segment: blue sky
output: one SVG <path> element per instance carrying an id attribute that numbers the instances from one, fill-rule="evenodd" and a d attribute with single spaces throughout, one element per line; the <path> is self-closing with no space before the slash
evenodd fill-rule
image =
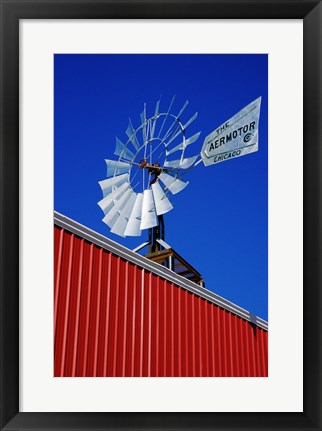
<path id="1" fill-rule="evenodd" d="M 187 121 L 196 111 L 199 117 L 189 127 L 189 136 L 200 131 L 200 138 L 188 148 L 192 155 L 199 153 L 205 137 L 245 106 L 262 95 L 261 112 L 259 130 L 259 151 L 249 155 L 206 167 L 201 163 L 184 177 L 190 183 L 183 191 L 171 197 L 174 209 L 165 215 L 166 241 L 193 266 L 201 273 L 205 280 L 207 288 L 267 320 L 268 284 L 268 153 L 267 103 L 268 59 L 267 55 L 100 55 L 76 55 L 56 54 L 54 74 L 54 114 L 55 210 L 132 249 L 147 239 L 147 231 L 140 237 L 123 238 L 113 234 L 102 221 L 104 215 L 97 203 L 103 197 L 98 182 L 106 177 L 105 159 L 115 159 L 115 135 L 125 142 L 129 116 L 135 128 L 140 125 L 140 115 L 146 102 L 148 114 L 153 115 L 156 103 L 161 98 L 161 111 L 166 111 L 173 96 L 176 96 L 173 108 L 174 113 L 178 112 L 187 99 L 189 103 L 182 119 Z"/>

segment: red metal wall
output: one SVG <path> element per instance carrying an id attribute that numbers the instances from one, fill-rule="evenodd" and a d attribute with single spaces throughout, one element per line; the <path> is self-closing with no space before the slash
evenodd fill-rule
<path id="1" fill-rule="evenodd" d="M 55 251 L 54 256 L 55 286 L 54 291 L 54 373 L 55 377 L 108 376 L 162 376 L 193 377 L 206 376 L 268 376 L 268 335 L 266 331 L 202 298 L 155 275 L 55 225 L 54 234 Z"/>

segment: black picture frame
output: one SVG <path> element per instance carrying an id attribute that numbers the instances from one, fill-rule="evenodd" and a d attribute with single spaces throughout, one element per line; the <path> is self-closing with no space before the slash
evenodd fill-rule
<path id="1" fill-rule="evenodd" d="M 50 0 L 1 0 L 1 151 L 0 155 L 1 195 L 0 215 L 1 325 L 1 406 L 0 426 L 2 430 L 48 429 L 55 430 L 84 429 L 131 430 L 177 429 L 184 430 L 210 429 L 219 430 L 251 429 L 262 430 L 321 430 L 321 397 L 322 379 L 321 356 L 321 193 L 321 146 L 322 130 L 321 126 L 322 52 L 322 37 L 321 2 L 306 0 L 180 0 L 174 0 L 170 2 L 139 0 L 130 1 Z M 130 18 L 261 19 L 303 19 L 304 27 L 304 394 L 304 413 L 19 413 L 19 19 L 93 19 L 97 18 L 121 19 Z M 287 175 L 287 161 L 284 169 Z"/>

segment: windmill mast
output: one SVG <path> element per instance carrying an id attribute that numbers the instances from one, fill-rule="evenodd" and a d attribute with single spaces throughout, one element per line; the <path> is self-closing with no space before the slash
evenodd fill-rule
<path id="1" fill-rule="evenodd" d="M 148 254 L 160 251 L 162 248 L 162 246 L 158 240 L 166 241 L 165 240 L 165 230 L 164 219 L 163 215 L 159 215 L 161 216 L 158 216 L 158 225 L 150 229 L 148 233 L 149 239 Z"/>
<path id="2" fill-rule="evenodd" d="M 136 129 L 130 120 L 126 130 L 127 140 L 123 142 L 116 137 L 116 146 L 114 154 L 118 156 L 118 160 L 106 160 L 107 168 L 107 179 L 99 182 L 104 196 L 98 203 L 104 213 L 103 222 L 108 225 L 112 233 L 123 237 L 132 236 L 140 236 L 144 230 L 148 230 L 148 240 L 134 249 L 135 253 L 148 246 L 146 257 L 159 263 L 187 278 L 198 283 L 202 282 L 201 275 L 165 242 L 165 231 L 164 214 L 174 209 L 169 196 L 180 193 L 189 183 L 182 180 L 183 175 L 198 163 L 201 153 L 188 158 L 185 153 L 187 147 L 197 141 L 200 132 L 187 136 L 188 126 L 196 120 L 198 113 L 194 113 L 187 121 L 182 121 L 184 111 L 188 105 L 187 100 L 176 115 L 171 112 L 175 98 L 173 97 L 167 110 L 162 112 L 158 101 L 151 117 L 147 116 L 147 107 L 145 103 L 140 119 L 140 124 Z"/>

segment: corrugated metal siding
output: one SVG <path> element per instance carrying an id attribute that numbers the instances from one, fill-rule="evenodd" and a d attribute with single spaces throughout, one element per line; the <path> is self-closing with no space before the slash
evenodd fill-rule
<path id="1" fill-rule="evenodd" d="M 258 326 L 130 262 L 55 225 L 54 234 L 55 251 L 54 256 L 55 288 L 54 293 L 54 373 L 56 377 L 106 376 L 167 377 L 268 376 L 268 333 Z"/>

